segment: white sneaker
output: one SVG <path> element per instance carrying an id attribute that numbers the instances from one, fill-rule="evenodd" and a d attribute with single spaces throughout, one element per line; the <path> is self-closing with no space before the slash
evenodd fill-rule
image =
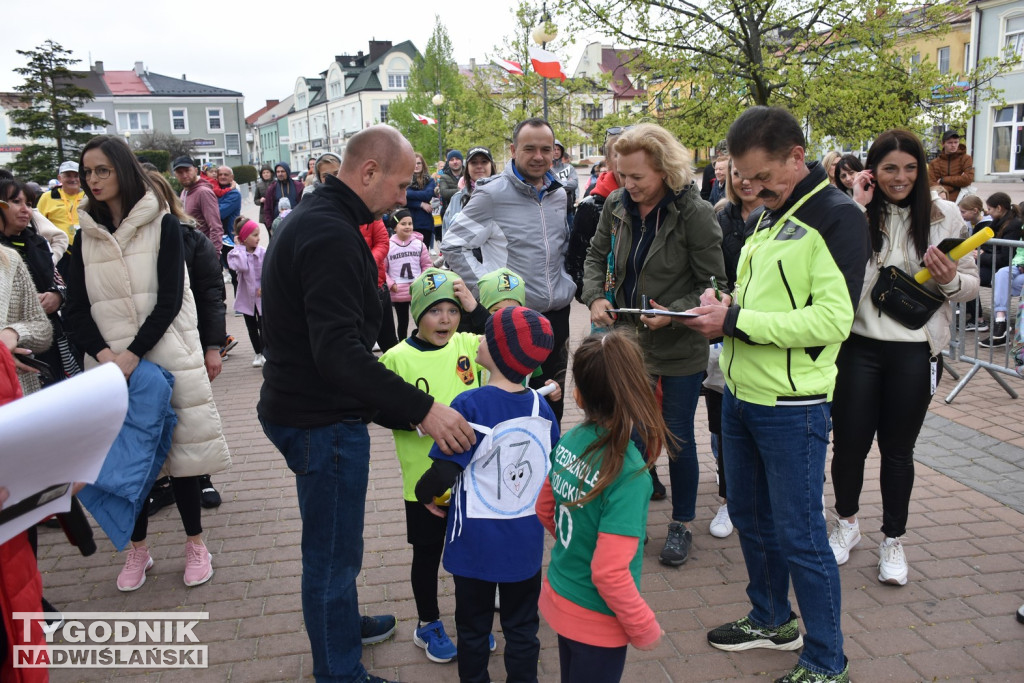
<path id="1" fill-rule="evenodd" d="M 879 561 L 878 565 L 879 573 L 878 580 L 883 583 L 902 586 L 907 583 L 908 571 L 908 566 L 900 538 L 887 538 L 879 546 Z"/>
<path id="2" fill-rule="evenodd" d="M 264 367 L 266 360 L 262 352 L 259 356 L 260 363 L 260 367 Z"/>
<path id="3" fill-rule="evenodd" d="M 256 354 L 252 362 L 252 367 L 257 368 L 262 367 L 262 359 L 260 354 Z"/>
<path id="4" fill-rule="evenodd" d="M 837 518 L 829 535 L 829 544 L 835 556 L 837 565 L 843 565 L 849 560 L 849 551 L 861 541 L 861 535 L 859 529 L 859 522 L 855 522 L 851 524 L 840 518 Z"/>
<path id="5" fill-rule="evenodd" d="M 719 508 L 715 516 L 711 522 L 709 530 L 712 536 L 719 538 L 726 538 L 732 533 L 734 528 L 729 515 L 727 504 L 722 504 Z"/>

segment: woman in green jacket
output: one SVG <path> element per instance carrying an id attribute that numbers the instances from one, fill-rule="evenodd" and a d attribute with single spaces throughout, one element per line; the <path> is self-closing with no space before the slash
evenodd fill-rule
<path id="1" fill-rule="evenodd" d="M 675 566 L 685 563 L 693 537 L 686 524 L 694 519 L 698 470 L 693 421 L 709 350 L 706 339 L 670 317 L 611 313 L 610 308 L 640 308 L 645 302 L 650 308 L 680 312 L 699 305 L 700 293 L 717 282 L 725 282 L 726 275 L 721 246 L 722 234 L 711 205 L 701 199 L 692 181 L 691 155 L 668 131 L 654 124 L 642 124 L 626 130 L 613 147 L 621 189 L 609 194 L 585 262 L 583 300 L 590 308 L 594 326 L 629 326 L 635 329 L 649 374 L 662 385 L 664 418 L 677 443 L 669 467 L 672 496 L 672 519 L 660 561 Z"/>

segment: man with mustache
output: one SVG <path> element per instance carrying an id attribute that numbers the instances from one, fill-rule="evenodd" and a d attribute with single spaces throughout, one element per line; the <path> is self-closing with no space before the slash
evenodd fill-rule
<path id="1" fill-rule="evenodd" d="M 682 321 L 710 338 L 725 336 L 720 362 L 727 385 L 722 408 L 722 432 L 730 516 L 739 535 L 749 581 L 747 591 L 753 605 L 748 615 L 708 632 L 708 642 L 717 648 L 733 652 L 758 647 L 790 651 L 804 648 L 796 667 L 778 682 L 811 680 L 849 683 L 849 672 L 840 625 L 841 588 L 836 560 L 829 546 L 822 506 L 824 473 L 837 354 L 852 325 L 870 249 L 865 216 L 850 198 L 831 184 L 819 163 L 805 164 L 805 140 L 798 121 L 783 108 L 758 106 L 748 109 L 731 125 L 727 140 L 735 172 L 764 200 L 765 210 L 741 251 L 734 293 L 720 296 L 711 288 L 701 296 L 700 317 Z M 807 632 L 804 640 L 787 597 L 792 582 Z"/>

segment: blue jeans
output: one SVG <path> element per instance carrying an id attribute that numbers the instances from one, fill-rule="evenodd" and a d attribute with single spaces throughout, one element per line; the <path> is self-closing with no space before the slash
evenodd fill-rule
<path id="1" fill-rule="evenodd" d="M 1024 269 L 1018 266 L 1011 266 L 998 269 L 993 278 L 993 311 L 1006 313 L 1009 307 L 1011 293 L 1015 296 L 1020 294 L 1024 285 Z"/>
<path id="2" fill-rule="evenodd" d="M 662 413 L 668 428 L 677 441 L 676 457 L 669 460 L 672 508 L 673 521 L 690 522 L 695 518 L 695 508 L 699 476 L 699 470 L 694 432 L 694 420 L 704 373 L 683 376 L 661 376 L 663 401 Z"/>
<path id="3" fill-rule="evenodd" d="M 368 478 L 370 441 L 366 425 L 361 423 L 340 423 L 309 429 L 280 426 L 260 418 L 265 434 L 285 458 L 295 476 L 302 527 L 302 600 L 304 621 L 311 645 L 314 675 L 317 681 L 355 682 L 364 680 L 367 674 L 361 662 L 362 644 L 356 582 L 362 564 L 364 511 Z"/>
<path id="4" fill-rule="evenodd" d="M 724 450 L 730 455 L 725 461 L 730 516 L 737 531 L 748 573 L 747 593 L 753 605 L 748 618 L 761 627 L 776 627 L 788 621 L 791 608 L 788 597 L 791 578 L 807 634 L 799 663 L 816 673 L 838 675 L 845 667 L 841 626 L 841 586 L 837 564 L 828 541 L 822 505 L 824 470 L 831 419 L 829 404 L 769 407 L 737 400 L 727 388 L 723 399 L 722 432 Z"/>

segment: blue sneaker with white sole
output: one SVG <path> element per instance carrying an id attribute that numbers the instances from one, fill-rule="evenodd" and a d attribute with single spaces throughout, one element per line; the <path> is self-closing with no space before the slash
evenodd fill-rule
<path id="1" fill-rule="evenodd" d="M 457 648 L 447 635 L 442 622 L 437 620 L 417 628 L 414 632 L 414 644 L 425 649 L 427 658 L 431 661 L 438 663 L 446 663 L 452 661 L 457 655 Z"/>

